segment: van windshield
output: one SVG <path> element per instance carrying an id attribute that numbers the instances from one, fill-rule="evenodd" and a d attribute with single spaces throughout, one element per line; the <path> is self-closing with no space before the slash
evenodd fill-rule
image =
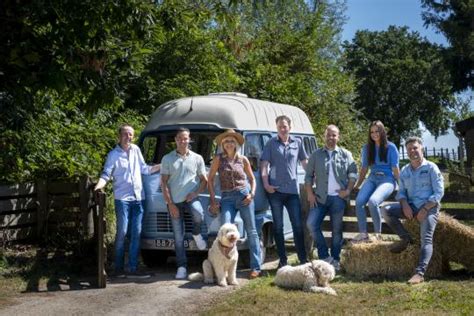
<path id="1" fill-rule="evenodd" d="M 164 155 L 176 149 L 175 137 L 176 133 L 174 130 L 169 132 L 163 132 L 155 134 L 150 134 L 146 136 L 140 146 L 145 160 L 147 164 L 155 164 L 160 163 Z M 206 131 L 191 131 L 190 138 L 191 136 L 190 147 L 191 150 L 201 155 L 205 161 L 206 165 L 210 165 L 210 163 L 213 158 L 216 151 L 216 146 L 213 141 L 219 133 L 218 131 L 214 132 Z"/>

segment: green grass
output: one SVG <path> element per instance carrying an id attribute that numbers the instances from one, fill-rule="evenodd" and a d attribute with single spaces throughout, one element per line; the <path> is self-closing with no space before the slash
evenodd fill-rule
<path id="1" fill-rule="evenodd" d="M 474 280 L 471 275 L 463 278 L 452 277 L 451 279 L 431 280 L 416 286 L 410 286 L 403 280 L 392 281 L 379 279 L 369 280 L 362 280 L 339 275 L 332 283 L 333 288 L 337 291 L 338 296 L 333 296 L 280 289 L 273 284 L 273 274 L 253 281 L 224 299 L 219 298 L 211 308 L 202 312 L 202 315 L 273 315 L 294 315 L 307 314 L 330 315 L 352 314 L 361 315 L 384 314 L 395 315 L 405 314 L 426 315 L 442 315 L 446 314 L 469 315 L 474 314 Z"/>

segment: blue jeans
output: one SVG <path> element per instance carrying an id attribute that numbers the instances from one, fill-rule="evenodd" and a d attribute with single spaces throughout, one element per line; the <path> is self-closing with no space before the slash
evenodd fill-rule
<path id="1" fill-rule="evenodd" d="M 335 260 L 340 261 L 340 254 L 343 242 L 343 216 L 346 205 L 346 201 L 338 196 L 328 196 L 325 204 L 319 202 L 316 207 L 310 209 L 306 224 L 317 246 L 319 259 L 325 259 L 329 257 L 328 249 L 325 238 L 321 230 L 321 226 L 325 217 L 329 212 L 332 228 L 332 236 L 331 255 Z"/>
<path id="2" fill-rule="evenodd" d="M 356 212 L 358 223 L 360 233 L 367 233 L 367 219 L 365 207 L 367 203 L 374 227 L 374 233 L 381 233 L 382 222 L 381 219 L 380 204 L 390 196 L 395 188 L 395 178 L 382 175 L 369 174 L 371 175 L 365 181 L 356 197 Z"/>
<path id="3" fill-rule="evenodd" d="M 268 197 L 271 208 L 273 219 L 273 232 L 278 254 L 280 261 L 280 265 L 287 264 L 287 258 L 285 248 L 285 244 L 283 226 L 283 207 L 286 207 L 291 222 L 295 245 L 300 264 L 307 263 L 306 252 L 304 244 L 304 237 L 301 208 L 299 196 L 298 194 L 294 194 L 275 192 L 267 195 Z"/>
<path id="4" fill-rule="evenodd" d="M 250 270 L 260 272 L 261 268 L 261 256 L 259 236 L 256 229 L 255 218 L 255 210 L 253 199 L 249 205 L 243 205 L 242 202 L 249 193 L 249 189 L 242 189 L 229 192 L 222 192 L 221 205 L 221 223 L 233 223 L 238 210 L 240 211 L 240 215 L 243 221 L 249 243 L 250 263 Z"/>
<path id="5" fill-rule="evenodd" d="M 420 223 L 420 239 L 421 243 L 419 263 L 416 269 L 417 274 L 424 275 L 433 253 L 433 237 L 439 215 L 439 207 L 430 208 L 426 218 Z M 411 238 L 407 230 L 403 226 L 399 219 L 405 218 L 400 203 L 391 203 L 383 207 L 383 214 L 385 221 L 390 228 L 402 239 Z M 410 204 L 415 218 L 419 211 L 415 206 Z"/>
<path id="6" fill-rule="evenodd" d="M 124 269 L 124 257 L 125 251 L 124 246 L 128 228 L 130 223 L 130 230 L 129 255 L 128 264 L 130 273 L 136 271 L 138 266 L 138 259 L 143 216 L 144 210 L 142 201 L 134 201 L 114 200 L 116 217 L 115 255 L 114 262 L 116 271 L 120 271 Z"/>
<path id="7" fill-rule="evenodd" d="M 193 218 L 193 230 L 192 234 L 197 235 L 201 233 L 201 225 L 203 220 L 203 216 L 204 212 L 200 200 L 197 198 L 190 202 L 183 202 L 175 204 L 179 211 L 179 218 L 171 218 L 175 242 L 175 248 L 177 267 L 187 267 L 187 259 L 184 244 L 185 231 L 184 222 L 184 213 L 185 211 L 191 214 Z"/>

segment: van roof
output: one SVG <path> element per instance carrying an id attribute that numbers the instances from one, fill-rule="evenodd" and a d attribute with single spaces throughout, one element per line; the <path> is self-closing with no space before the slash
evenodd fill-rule
<path id="1" fill-rule="evenodd" d="M 286 115 L 292 119 L 292 133 L 313 134 L 312 126 L 306 114 L 300 109 L 294 106 L 249 98 L 244 95 L 235 93 L 229 94 L 224 93 L 222 94 L 213 94 L 206 96 L 197 96 L 178 99 L 170 101 L 160 106 L 153 114 L 143 132 L 147 133 L 162 129 L 176 128 L 180 126 L 193 125 L 212 125 L 222 129 L 232 128 L 237 130 L 268 131 L 276 131 L 275 118 L 280 115 Z"/>

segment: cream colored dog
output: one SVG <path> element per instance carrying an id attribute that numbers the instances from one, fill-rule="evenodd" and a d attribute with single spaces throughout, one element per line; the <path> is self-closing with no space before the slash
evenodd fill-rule
<path id="1" fill-rule="evenodd" d="M 297 289 L 301 289 L 307 292 L 313 292 L 324 293 L 332 295 L 337 295 L 334 289 L 329 286 L 329 281 L 333 280 L 335 276 L 335 271 L 332 265 L 322 260 L 314 260 L 312 262 L 297 266 L 285 266 L 279 269 L 275 277 L 274 282 L 277 286 L 284 288 Z"/>
<path id="2" fill-rule="evenodd" d="M 194 273 L 189 275 L 189 280 L 200 280 L 204 279 L 204 283 L 210 284 L 216 281 L 218 285 L 222 286 L 233 285 L 238 285 L 238 282 L 236 278 L 236 271 L 238 259 L 238 253 L 236 244 L 240 237 L 237 227 L 233 224 L 227 224 L 221 225 L 217 236 L 208 252 L 208 258 L 203 263 L 203 274 L 199 273 Z"/>

